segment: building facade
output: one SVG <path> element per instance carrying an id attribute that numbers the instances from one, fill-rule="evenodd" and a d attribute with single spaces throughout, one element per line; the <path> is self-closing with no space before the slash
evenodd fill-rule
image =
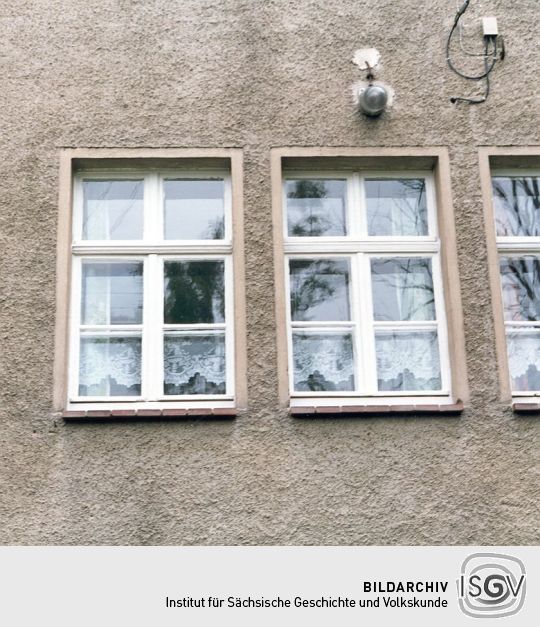
<path id="1" fill-rule="evenodd" d="M 0 6 L 1 125 L 0 298 L 1 542 L 7 544 L 537 544 L 539 537 L 539 420 L 540 228 L 536 227 L 540 203 L 539 62 L 534 47 L 539 13 L 536 0 L 471 2 L 452 47 L 454 63 L 471 74 L 483 71 L 483 60 L 465 55 L 482 49 L 481 17 L 496 15 L 507 55 L 490 72 L 490 93 L 484 104 L 452 103 L 450 97 L 483 94 L 484 82 L 463 80 L 447 67 L 445 45 L 457 11 L 452 1 L 436 0 L 424 6 L 410 0 L 306 2 L 110 0 L 79 2 L 26 0 Z M 376 47 L 382 56 L 374 77 L 392 90 L 393 100 L 381 116 L 372 119 L 359 112 L 352 97 L 367 73 L 351 61 L 356 50 Z"/>

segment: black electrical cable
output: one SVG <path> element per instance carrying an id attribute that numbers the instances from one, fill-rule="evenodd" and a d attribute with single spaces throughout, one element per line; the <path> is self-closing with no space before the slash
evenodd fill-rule
<path id="1" fill-rule="evenodd" d="M 449 100 L 454 103 L 459 101 L 466 102 L 470 104 L 479 104 L 485 102 L 489 94 L 490 89 L 489 76 L 498 61 L 498 35 L 489 36 L 485 36 L 484 55 L 484 72 L 474 76 L 466 74 L 457 69 L 452 62 L 451 58 L 450 49 L 453 35 L 459 23 L 460 18 L 465 12 L 469 6 L 470 0 L 465 1 L 455 15 L 454 22 L 446 42 L 446 58 L 448 65 L 453 72 L 462 78 L 469 80 L 478 81 L 484 79 L 486 80 L 486 91 L 483 97 L 478 99 L 474 98 L 454 97 Z M 502 60 L 504 53 L 504 44 L 501 53 Z M 490 43 L 494 45 L 490 54 Z M 487 61 L 491 57 L 491 62 Z"/>
<path id="2" fill-rule="evenodd" d="M 484 77 L 486 82 L 486 89 L 483 97 L 479 98 L 455 97 L 450 98 L 450 102 L 454 103 L 459 101 L 463 102 L 467 102 L 470 104 L 480 104 L 486 101 L 489 95 L 490 91 L 489 72 L 487 72 Z M 488 60 L 487 62 L 488 54 L 488 40 L 487 37 L 485 41 L 484 52 L 484 67 L 487 68 Z"/>
<path id="3" fill-rule="evenodd" d="M 446 59 L 449 66 L 457 75 L 468 80 L 480 80 L 486 77 L 493 69 L 497 60 L 497 37 L 493 35 L 494 41 L 494 47 L 491 65 L 485 69 L 484 73 L 475 76 L 467 75 L 459 71 L 452 63 L 450 55 L 450 47 L 452 36 L 457 26 L 458 21 L 455 21 L 447 39 L 446 50 Z M 486 46 L 485 55 L 489 56 Z"/>

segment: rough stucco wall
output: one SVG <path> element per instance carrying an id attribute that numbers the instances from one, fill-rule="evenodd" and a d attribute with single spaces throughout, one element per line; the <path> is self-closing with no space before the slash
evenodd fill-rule
<path id="1" fill-rule="evenodd" d="M 470 93 L 471 87 L 445 68 L 443 45 L 455 11 L 455 0 L 334 0 L 268 1 L 150 0 L 0 0 L 0 201 L 0 543 L 51 544 L 423 544 L 536 544 L 539 540 L 538 416 L 518 417 L 499 397 L 477 154 L 478 145 L 527 145 L 539 143 L 538 60 L 535 45 L 539 24 L 538 0 L 484 0 L 482 11 L 473 1 L 469 17 L 496 14 L 508 49 L 508 59 L 495 70 L 488 104 L 476 107 L 450 105 L 449 96 Z M 59 148 L 66 147 L 237 146 L 245 150 L 245 197 L 250 409 L 235 421 L 92 424 L 65 424 L 51 413 L 58 169 Z M 277 146 L 448 146 L 450 150 L 471 401 L 461 418 L 385 418 L 312 421 L 292 419 L 278 408 L 272 263 L 269 148 Z M 354 49 L 373 45 L 382 52 L 385 79 L 397 91 L 394 110 L 376 122 L 356 118 L 351 107 L 350 84 L 361 77 L 350 61 Z"/>

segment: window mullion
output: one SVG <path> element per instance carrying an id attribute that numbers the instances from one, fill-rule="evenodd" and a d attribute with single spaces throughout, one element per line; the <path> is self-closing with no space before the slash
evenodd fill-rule
<path id="1" fill-rule="evenodd" d="M 352 174 L 347 177 L 347 226 L 348 228 L 346 236 L 351 239 L 356 240 L 362 237 L 363 231 L 362 225 L 361 208 L 360 178 L 358 174 Z"/>
<path id="2" fill-rule="evenodd" d="M 360 268 L 362 254 L 350 255 L 351 281 L 350 289 L 351 297 L 351 316 L 353 329 L 354 347 L 355 381 L 356 392 L 365 393 L 367 389 L 367 384 L 366 371 L 363 358 L 363 347 L 364 343 L 362 335 L 362 323 L 360 287 L 362 285 L 361 268 Z"/>
<path id="3" fill-rule="evenodd" d="M 154 242 L 163 240 L 162 229 L 162 217 L 161 188 L 160 179 L 158 173 L 150 173 L 145 178 L 144 209 L 144 242 Z"/>
<path id="4" fill-rule="evenodd" d="M 367 211 L 365 189 L 365 177 L 358 173 L 354 178 L 357 200 L 357 211 L 359 228 L 358 237 L 365 241 L 368 237 Z"/>
<path id="5" fill-rule="evenodd" d="M 147 257 L 145 265 L 144 294 L 143 339 L 143 364 L 145 397 L 149 400 L 157 400 L 161 394 L 162 360 L 162 348 L 163 344 L 162 333 L 162 306 L 163 301 L 162 290 L 162 260 L 158 255 L 152 254 Z"/>
<path id="6" fill-rule="evenodd" d="M 361 284 L 363 288 L 362 292 L 360 313 L 361 317 L 360 323 L 360 327 L 362 335 L 363 355 L 363 365 L 366 375 L 366 394 L 374 394 L 378 391 L 377 380 L 377 369 L 373 315 L 373 302 L 371 282 L 371 275 L 370 256 L 366 254 L 359 254 Z"/>

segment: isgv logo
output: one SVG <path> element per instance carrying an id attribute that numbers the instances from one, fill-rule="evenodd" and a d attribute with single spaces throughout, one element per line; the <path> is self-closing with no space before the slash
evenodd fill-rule
<path id="1" fill-rule="evenodd" d="M 459 605 L 461 609 L 466 615 L 477 618 L 493 618 L 509 616 L 517 613 L 524 604 L 526 588 L 526 576 L 524 564 L 518 559 L 508 555 L 493 553 L 475 553 L 467 557 L 462 564 L 460 577 L 457 581 Z"/>

